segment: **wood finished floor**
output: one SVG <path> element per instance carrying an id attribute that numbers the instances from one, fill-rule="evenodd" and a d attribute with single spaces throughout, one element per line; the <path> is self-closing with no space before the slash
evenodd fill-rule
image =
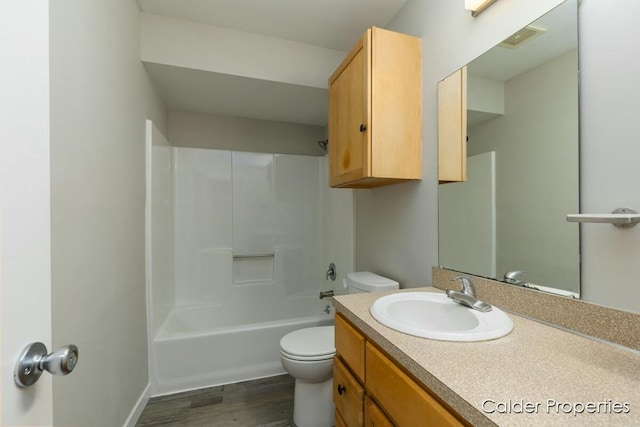
<path id="1" fill-rule="evenodd" d="M 263 426 L 276 427 L 292 426 L 294 386 L 294 379 L 288 374 L 274 377 L 243 382 L 153 398 L 149 401 L 136 425 L 140 427 L 161 426 L 178 426 L 185 427 L 208 426 Z"/>

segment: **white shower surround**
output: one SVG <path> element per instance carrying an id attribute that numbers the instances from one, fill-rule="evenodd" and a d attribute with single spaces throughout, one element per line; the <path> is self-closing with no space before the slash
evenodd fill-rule
<path id="1" fill-rule="evenodd" d="M 320 206 L 319 157 L 280 155 L 173 147 L 174 217 L 174 270 L 176 305 L 181 307 L 201 304 L 220 305 L 231 317 L 246 309 L 248 300 L 255 302 L 250 307 L 254 317 L 272 320 L 274 315 L 290 306 L 288 300 L 293 298 L 299 304 L 310 296 L 317 297 L 320 268 Z"/>
<path id="2" fill-rule="evenodd" d="M 155 327 L 150 332 L 150 374 L 153 396 L 285 373 L 279 362 L 279 339 L 288 332 L 305 327 L 331 324 L 334 316 L 323 311 L 329 302 L 318 299 L 318 291 L 333 288 L 323 278 L 328 261 L 336 262 L 340 270 L 338 284 L 343 273 L 353 270 L 353 197 L 350 190 L 331 190 L 326 185 L 326 158 L 291 155 L 278 155 L 170 147 L 172 184 L 162 196 L 155 187 L 155 198 L 166 203 L 150 203 L 161 215 L 150 214 L 151 222 L 159 216 L 164 223 L 155 225 L 156 236 L 149 244 L 158 254 L 166 254 L 166 244 L 173 243 L 173 259 L 151 257 L 151 264 L 164 265 L 164 271 L 173 271 L 172 282 L 159 278 L 150 290 L 150 323 Z M 233 255 L 274 255 L 260 258 L 233 258 Z M 163 224 L 171 238 L 157 235 Z M 167 223 L 168 203 L 171 207 L 172 223 Z M 335 229 L 324 231 L 335 217 Z M 154 166 L 167 163 L 150 161 Z M 157 289 L 156 284 L 172 289 Z"/>

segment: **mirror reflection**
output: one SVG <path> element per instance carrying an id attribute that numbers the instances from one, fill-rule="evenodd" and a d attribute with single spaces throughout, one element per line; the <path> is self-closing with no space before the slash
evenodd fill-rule
<path id="1" fill-rule="evenodd" d="M 566 214 L 579 211 L 579 165 L 577 11 L 577 0 L 568 0 L 467 65 L 467 182 L 439 185 L 439 257 L 441 267 L 504 281 L 516 285 L 534 287 L 578 297 L 580 285 L 579 244 L 579 227 L 565 221 Z"/>

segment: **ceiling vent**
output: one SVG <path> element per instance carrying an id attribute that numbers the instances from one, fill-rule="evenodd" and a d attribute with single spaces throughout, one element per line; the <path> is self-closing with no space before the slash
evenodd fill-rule
<path id="1" fill-rule="evenodd" d="M 503 41 L 500 45 L 502 47 L 514 49 L 529 41 L 545 32 L 545 30 L 543 29 L 531 26 L 527 26 L 520 30 L 515 33 Z"/>

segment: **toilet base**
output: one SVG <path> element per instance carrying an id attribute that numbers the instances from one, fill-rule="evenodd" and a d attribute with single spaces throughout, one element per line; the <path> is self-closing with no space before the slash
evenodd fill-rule
<path id="1" fill-rule="evenodd" d="M 327 381 L 316 383 L 309 383 L 296 379 L 294 393 L 294 409 L 293 418 L 294 424 L 298 427 L 330 427 L 334 425 L 334 419 L 335 407 L 333 401 L 333 379 L 330 377 Z"/>

